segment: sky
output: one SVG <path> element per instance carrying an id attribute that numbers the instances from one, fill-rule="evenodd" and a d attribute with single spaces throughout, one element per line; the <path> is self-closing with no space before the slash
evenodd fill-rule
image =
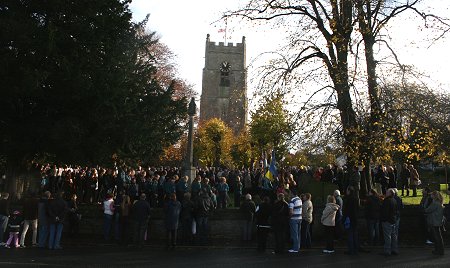
<path id="1" fill-rule="evenodd" d="M 205 42 L 207 33 L 211 35 L 211 41 L 224 42 L 224 34 L 218 32 L 225 27 L 225 23 L 221 21 L 217 22 L 224 11 L 235 9 L 245 3 L 245 0 L 158 0 L 134 0 L 130 6 L 135 21 L 140 21 L 150 14 L 147 26 L 149 30 L 155 31 L 159 34 L 161 42 L 165 43 L 177 56 L 179 76 L 194 85 L 194 89 L 197 93 L 198 101 L 201 94 L 202 71 L 204 66 Z M 418 23 L 409 21 L 405 24 L 405 18 L 400 18 L 396 26 L 392 28 L 391 35 L 397 41 L 392 44 L 402 63 L 415 65 L 418 69 L 429 75 L 431 80 L 446 91 L 450 93 L 450 77 L 448 65 L 450 61 L 450 54 L 448 49 L 450 44 L 450 32 L 448 37 L 437 42 L 430 47 L 423 32 L 417 29 Z M 251 64 L 260 53 L 276 50 L 283 42 L 280 32 L 272 30 L 266 27 L 251 26 L 244 23 L 227 26 L 227 42 L 241 42 L 242 36 L 246 36 L 247 52 L 247 64 Z M 426 0 L 427 4 L 441 14 L 450 14 L 450 0 Z M 251 106 L 254 86 L 249 82 L 248 93 Z M 253 75 L 254 67 L 249 67 L 249 78 Z"/>

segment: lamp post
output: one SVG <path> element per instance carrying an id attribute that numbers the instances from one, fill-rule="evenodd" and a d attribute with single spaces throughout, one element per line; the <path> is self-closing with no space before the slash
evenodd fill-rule
<path id="1" fill-rule="evenodd" d="M 188 107 L 189 123 L 189 128 L 186 154 L 184 162 L 184 175 L 189 177 L 188 178 L 188 184 L 191 185 L 192 181 L 195 178 L 196 174 L 196 170 L 194 166 L 193 168 L 193 140 L 194 122 L 194 117 L 196 113 L 196 106 L 194 97 L 192 97 Z"/>

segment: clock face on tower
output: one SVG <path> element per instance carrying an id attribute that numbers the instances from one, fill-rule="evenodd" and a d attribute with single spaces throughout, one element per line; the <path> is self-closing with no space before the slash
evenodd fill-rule
<path id="1" fill-rule="evenodd" d="M 220 71 L 223 73 L 229 73 L 229 72 L 231 68 L 231 66 L 229 62 L 225 61 L 221 63 L 220 67 Z"/>

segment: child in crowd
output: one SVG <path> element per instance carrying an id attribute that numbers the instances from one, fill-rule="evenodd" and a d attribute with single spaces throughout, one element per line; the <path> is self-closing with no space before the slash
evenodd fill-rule
<path id="1" fill-rule="evenodd" d="M 16 210 L 16 211 L 13 212 L 13 214 L 9 220 L 8 224 L 9 234 L 9 238 L 5 246 L 6 248 L 10 248 L 12 243 L 12 247 L 18 248 L 19 246 L 19 237 L 20 225 L 23 223 L 20 217 L 20 212 Z"/>

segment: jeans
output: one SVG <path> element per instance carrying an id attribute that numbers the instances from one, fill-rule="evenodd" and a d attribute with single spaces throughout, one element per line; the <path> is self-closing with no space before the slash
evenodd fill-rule
<path id="1" fill-rule="evenodd" d="M 46 248 L 45 247 L 49 234 L 49 225 L 47 224 L 39 224 L 39 231 L 38 229 L 39 236 L 39 240 L 38 247 L 42 248 Z"/>
<path id="2" fill-rule="evenodd" d="M 63 224 L 61 223 L 53 223 L 55 224 L 50 224 L 49 244 L 49 249 L 57 249 L 61 247 L 60 244 L 63 227 Z"/>
<path id="3" fill-rule="evenodd" d="M 300 248 L 301 241 L 300 240 L 301 228 L 301 224 L 302 220 L 300 219 L 290 219 L 290 232 L 292 243 L 292 250 L 294 250 L 298 251 Z"/>
<path id="4" fill-rule="evenodd" d="M 9 219 L 8 217 L 4 215 L 0 215 L 0 243 L 3 243 L 4 241 L 4 234 L 6 231 L 7 226 Z"/>
<path id="5" fill-rule="evenodd" d="M 109 240 L 109 237 L 111 229 L 113 217 L 113 215 L 105 214 L 104 215 L 104 224 L 103 228 L 104 238 L 105 240 Z"/>
<path id="6" fill-rule="evenodd" d="M 387 222 L 382 222 L 383 231 L 384 237 L 384 252 L 385 254 L 398 253 L 398 244 L 396 230 L 396 226 L 395 222 L 394 224 Z"/>
<path id="7" fill-rule="evenodd" d="M 37 232 L 38 220 L 36 219 L 34 220 L 25 220 L 24 223 L 20 239 L 20 245 L 23 246 L 24 246 L 24 241 L 29 227 L 31 224 L 32 232 L 33 232 L 32 237 L 32 244 L 34 245 L 36 244 Z"/>
<path id="8" fill-rule="evenodd" d="M 367 219 L 368 230 L 369 236 L 369 241 L 372 246 L 375 246 L 377 242 L 378 242 L 380 238 L 379 227 L 379 220 L 371 219 Z"/>

